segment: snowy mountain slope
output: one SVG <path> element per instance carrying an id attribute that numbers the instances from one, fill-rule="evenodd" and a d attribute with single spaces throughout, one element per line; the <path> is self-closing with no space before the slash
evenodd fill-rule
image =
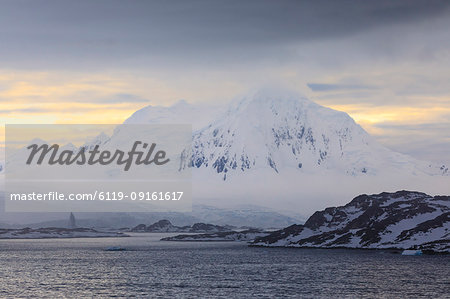
<path id="1" fill-rule="evenodd" d="M 225 107 L 220 106 L 191 104 L 183 100 L 181 100 L 169 107 L 159 106 L 147 106 L 137 111 L 127 119 L 125 120 L 124 124 L 191 124 L 194 130 L 200 129 L 206 126 L 222 113 Z"/>
<path id="2" fill-rule="evenodd" d="M 211 206 L 194 204 L 193 206 L 192 215 L 197 218 L 205 222 L 220 225 L 247 226 L 265 228 L 280 228 L 295 223 L 303 223 L 306 218 L 304 218 L 300 215 L 292 213 L 285 213 L 287 212 L 280 213 L 273 210 L 254 205 L 250 206 L 241 206 L 243 205 L 236 206 L 231 209 L 222 209 Z"/>
<path id="3" fill-rule="evenodd" d="M 408 156 L 394 152 L 382 146 L 361 128 L 348 114 L 321 106 L 295 93 L 282 90 L 263 89 L 232 103 L 227 109 L 221 109 L 188 104 L 182 101 L 170 107 L 146 107 L 133 114 L 125 123 L 192 123 L 194 131 L 193 135 L 192 156 L 186 158 L 183 166 L 210 170 L 225 180 L 231 176 L 255 170 L 269 169 L 273 172 L 280 173 L 287 169 L 295 169 L 299 172 L 309 174 L 320 174 L 329 171 L 352 176 L 380 175 L 384 173 L 394 173 L 400 175 L 450 175 L 448 167 L 420 161 Z"/>
<path id="4" fill-rule="evenodd" d="M 161 121 L 168 123 L 181 119 L 197 123 L 193 127 L 192 152 L 184 155 L 182 168 L 192 167 L 194 203 L 230 209 L 243 204 L 263 206 L 280 211 L 295 211 L 299 214 L 306 215 L 327 206 L 342 205 L 348 199 L 362 193 L 375 193 L 406 189 L 420 190 L 432 194 L 450 194 L 450 172 L 446 166 L 419 161 L 409 156 L 394 152 L 381 145 L 368 134 L 347 114 L 321 106 L 297 94 L 282 90 L 263 89 L 236 100 L 218 112 L 207 115 L 199 105 L 184 104 L 166 108 L 147 107 L 131 116 L 125 123 L 152 123 Z"/>
<path id="5" fill-rule="evenodd" d="M 236 103 L 220 118 L 205 128 L 194 133 L 192 159 L 189 165 L 196 168 L 211 168 L 225 179 L 229 176 L 242 173 L 254 169 L 269 168 L 278 173 L 282 173 L 284 169 L 293 168 L 306 173 L 319 173 L 330 170 L 341 174 L 357 176 L 362 175 L 376 175 L 386 172 L 402 174 L 448 174 L 448 168 L 440 168 L 391 151 L 379 144 L 345 113 L 326 108 L 297 95 L 281 91 L 260 91 Z"/>
<path id="6" fill-rule="evenodd" d="M 315 213 L 302 225 L 294 225 L 275 232 L 268 236 L 257 239 L 253 244 L 260 246 L 311 247 L 337 247 L 360 248 L 419 248 L 450 252 L 450 196 L 437 196 L 433 197 L 423 193 L 406 191 L 401 191 L 393 193 L 384 193 L 373 195 L 360 195 L 344 206 L 328 208 Z"/>

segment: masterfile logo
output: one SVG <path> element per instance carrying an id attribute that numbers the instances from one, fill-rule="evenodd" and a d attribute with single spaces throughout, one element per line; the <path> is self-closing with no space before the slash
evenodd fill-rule
<path id="1" fill-rule="evenodd" d="M 163 165 L 169 162 L 171 160 L 166 157 L 166 152 L 162 150 L 159 150 L 154 154 L 156 143 L 149 144 L 141 141 L 135 141 L 130 151 L 126 152 L 117 149 L 113 154 L 110 150 L 100 151 L 99 149 L 100 145 L 95 145 L 93 150 L 87 151 L 82 146 L 78 151 L 68 150 L 59 151 L 59 145 L 57 144 L 50 145 L 46 144 L 41 145 L 33 144 L 26 148 L 30 150 L 30 154 L 26 162 L 27 165 L 31 165 L 36 155 L 39 154 L 35 162 L 37 165 L 41 165 L 44 159 L 47 155 L 51 155 L 48 161 L 49 165 L 53 165 L 57 164 L 62 165 L 70 165 L 72 164 L 83 165 L 87 164 L 92 165 L 98 164 L 103 165 L 108 165 L 115 162 L 118 165 L 124 165 L 124 170 L 128 171 L 133 163 L 133 162 L 137 165 L 143 164 L 148 165 L 152 164 L 157 165 Z M 144 157 L 144 151 L 139 151 L 138 148 L 141 145 L 144 150 L 147 150 Z"/>
<path id="2" fill-rule="evenodd" d="M 7 211 L 95 211 L 99 212 L 110 211 L 132 212 L 153 211 L 191 211 L 191 169 L 182 167 L 190 156 L 192 130 L 190 125 L 6 125 L 6 158 L 5 177 L 7 196 L 5 206 Z"/>

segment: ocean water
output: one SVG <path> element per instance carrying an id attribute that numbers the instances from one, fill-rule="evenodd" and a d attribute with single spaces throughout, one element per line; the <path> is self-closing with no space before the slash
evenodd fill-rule
<path id="1" fill-rule="evenodd" d="M 245 243 L 219 242 L 192 243 L 188 242 L 163 242 L 158 239 L 172 234 L 135 234 L 129 238 L 21 240 L 0 240 L 0 298 L 40 297 L 55 298 L 61 297 L 78 298 L 126 297 L 201 298 L 267 298 L 271 297 L 314 298 L 450 298 L 450 256 L 405 256 L 383 251 L 264 248 L 248 248 Z M 129 251 L 111 252 L 103 250 L 110 246 L 125 246 Z"/>

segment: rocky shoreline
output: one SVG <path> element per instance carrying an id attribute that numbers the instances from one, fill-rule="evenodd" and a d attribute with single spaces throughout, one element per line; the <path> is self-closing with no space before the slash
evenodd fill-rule
<path id="1" fill-rule="evenodd" d="M 315 213 L 302 225 L 293 225 L 271 233 L 267 236 L 255 239 L 250 246 L 273 247 L 316 248 L 390 249 L 399 250 L 409 249 L 420 250 L 430 253 L 440 253 L 445 254 L 450 253 L 450 196 L 431 196 L 420 192 L 404 191 L 400 191 L 393 193 L 383 193 L 372 195 L 361 195 L 355 198 L 345 206 L 328 208 Z"/>
<path id="2" fill-rule="evenodd" d="M 38 239 L 61 238 L 92 238 L 115 237 L 130 237 L 124 233 L 116 232 L 107 232 L 99 231 L 89 228 L 62 228 L 50 227 L 48 228 L 42 228 L 34 229 L 30 228 L 14 229 L 0 229 L 0 239 Z"/>

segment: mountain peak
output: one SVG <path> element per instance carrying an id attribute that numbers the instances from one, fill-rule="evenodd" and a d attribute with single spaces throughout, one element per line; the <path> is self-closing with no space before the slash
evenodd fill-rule
<path id="1" fill-rule="evenodd" d="M 301 106 L 313 105 L 320 106 L 313 102 L 297 92 L 292 90 L 286 89 L 276 88 L 271 87 L 267 88 L 262 88 L 249 93 L 241 98 L 238 102 L 236 106 L 245 106 L 249 105 L 253 107 L 260 105 L 268 105 L 273 107 L 282 106 L 289 107 L 295 105 L 303 105 Z"/>
<path id="2" fill-rule="evenodd" d="M 258 98 L 261 99 L 302 99 L 310 102 L 309 100 L 302 95 L 296 91 L 290 89 L 286 89 L 278 87 L 264 87 L 253 91 L 249 93 L 249 97 L 250 96 L 256 99 Z"/>
<path id="3" fill-rule="evenodd" d="M 291 90 L 275 87 L 266 87 L 255 90 L 226 106 L 217 106 L 197 104 L 191 104 L 181 100 L 170 106 L 148 106 L 134 113 L 125 123 L 130 124 L 191 124 L 194 132 L 192 142 L 192 155 L 184 160 L 180 168 L 193 167 L 218 174 L 225 180 L 231 176 L 257 169 L 264 172 L 279 173 L 286 170 L 298 173 L 323 175 L 324 171 L 353 176 L 381 175 L 383 173 L 402 175 L 407 174 L 416 175 L 421 173 L 442 175 L 448 171 L 445 167 L 437 168 L 404 155 L 390 151 L 377 142 L 345 112 L 338 111 L 322 106 Z"/>
<path id="4" fill-rule="evenodd" d="M 186 101 L 187 100 L 181 99 L 179 100 L 171 106 L 172 108 L 181 107 L 186 107 L 192 105 L 190 104 Z"/>
<path id="5" fill-rule="evenodd" d="M 362 152 L 367 152 L 368 145 L 372 142 L 370 136 L 345 113 L 333 110 L 319 105 L 292 91 L 268 88 L 259 90 L 250 94 L 231 106 L 227 113 L 209 126 L 195 134 L 193 140 L 194 153 L 191 165 L 198 168 L 205 167 L 212 167 L 219 173 L 223 173 L 224 179 L 233 172 L 244 172 L 254 168 L 268 168 L 278 173 L 285 168 L 296 169 L 300 171 L 314 172 L 318 169 L 347 168 L 342 170 L 350 174 L 359 173 L 373 173 L 374 169 L 367 164 L 356 161 L 350 167 L 345 159 L 350 159 L 348 152 L 357 149 Z"/>
<path id="6" fill-rule="evenodd" d="M 191 124 L 194 130 L 200 129 L 206 126 L 217 117 L 218 114 L 222 112 L 223 108 L 214 106 L 194 104 L 191 104 L 184 100 L 179 100 L 179 101 L 170 106 L 147 106 L 133 113 L 129 118 L 125 120 L 124 124 Z"/>

